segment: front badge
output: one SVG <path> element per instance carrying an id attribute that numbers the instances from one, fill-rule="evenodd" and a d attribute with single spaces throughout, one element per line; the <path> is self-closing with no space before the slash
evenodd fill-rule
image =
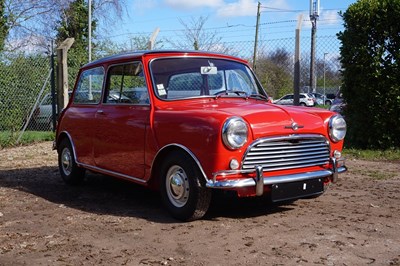
<path id="1" fill-rule="evenodd" d="M 285 126 L 285 129 L 290 129 L 290 128 L 295 131 L 296 131 L 300 128 L 303 128 L 304 126 L 299 125 L 295 122 L 291 122 L 293 123 L 289 126 Z"/>

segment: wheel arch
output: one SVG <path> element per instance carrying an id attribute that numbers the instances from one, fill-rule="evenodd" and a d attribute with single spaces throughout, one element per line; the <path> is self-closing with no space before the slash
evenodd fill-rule
<path id="1" fill-rule="evenodd" d="M 75 146 L 73 141 L 72 138 L 68 132 L 64 131 L 58 135 L 58 136 L 56 140 L 56 147 L 57 151 L 60 144 L 64 139 L 68 139 L 69 143 L 70 142 L 73 152 L 73 153 L 75 160 L 77 160 Z"/>
<path id="2" fill-rule="evenodd" d="M 151 169 L 150 186 L 154 188 L 157 188 L 159 184 L 160 180 L 160 167 L 165 158 L 171 154 L 171 153 L 176 151 L 185 153 L 188 157 L 192 159 L 192 160 L 198 168 L 201 174 L 201 178 L 203 179 L 204 183 L 202 182 L 204 185 L 208 180 L 208 179 L 202 167 L 200 162 L 194 154 L 193 152 L 192 152 L 186 147 L 180 144 L 174 143 L 165 146 L 158 151 L 152 164 Z"/>

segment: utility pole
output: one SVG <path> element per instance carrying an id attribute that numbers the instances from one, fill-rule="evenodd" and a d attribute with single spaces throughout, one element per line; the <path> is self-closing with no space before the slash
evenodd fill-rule
<path id="1" fill-rule="evenodd" d="M 92 7 L 91 0 L 88 0 L 88 61 L 90 64 L 91 60 L 91 56 L 92 44 L 91 46 L 92 41 L 91 38 L 92 38 L 91 34 L 92 30 L 92 22 L 91 11 Z"/>
<path id="2" fill-rule="evenodd" d="M 316 91 L 316 85 L 315 64 L 315 48 L 316 36 L 317 24 L 317 20 L 319 16 L 319 0 L 310 0 L 310 20 L 312 24 L 311 35 L 311 48 L 310 69 L 310 87 L 315 94 Z"/>
<path id="3" fill-rule="evenodd" d="M 253 69 L 255 72 L 256 68 L 256 57 L 257 53 L 258 37 L 259 22 L 260 18 L 260 12 L 261 4 L 262 3 L 258 2 L 257 15 L 256 27 L 255 38 L 254 48 L 253 57 Z"/>
<path id="4" fill-rule="evenodd" d="M 326 55 L 329 54 L 325 52 L 323 58 L 323 80 L 324 96 L 324 105 L 326 101 L 326 83 L 325 85 L 326 77 Z"/>
<path id="5" fill-rule="evenodd" d="M 303 17 L 303 14 L 299 14 L 298 21 L 296 29 L 296 41 L 295 48 L 294 77 L 294 105 L 297 106 L 299 105 L 300 89 L 300 35 Z"/>

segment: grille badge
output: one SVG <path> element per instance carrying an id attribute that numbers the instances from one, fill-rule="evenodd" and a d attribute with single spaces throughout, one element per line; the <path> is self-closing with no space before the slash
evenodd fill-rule
<path id="1" fill-rule="evenodd" d="M 304 126 L 300 125 L 299 126 L 296 122 L 292 122 L 292 124 L 288 126 L 283 127 L 286 129 L 291 129 L 295 131 L 299 129 L 300 128 L 304 128 Z"/>

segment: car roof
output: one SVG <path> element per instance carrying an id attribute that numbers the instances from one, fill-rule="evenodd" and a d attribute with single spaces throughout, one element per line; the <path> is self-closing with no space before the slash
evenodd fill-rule
<path id="1" fill-rule="evenodd" d="M 145 55 L 158 54 L 176 54 L 176 53 L 180 54 L 203 55 L 211 55 L 227 57 L 241 61 L 245 61 L 245 60 L 235 57 L 219 53 L 205 51 L 195 50 L 143 50 L 139 51 L 133 51 L 125 52 L 109 56 L 107 56 L 103 58 L 95 60 L 83 66 L 82 68 L 86 68 L 104 63 L 115 61 L 132 59 L 133 58 L 139 58 Z"/>

